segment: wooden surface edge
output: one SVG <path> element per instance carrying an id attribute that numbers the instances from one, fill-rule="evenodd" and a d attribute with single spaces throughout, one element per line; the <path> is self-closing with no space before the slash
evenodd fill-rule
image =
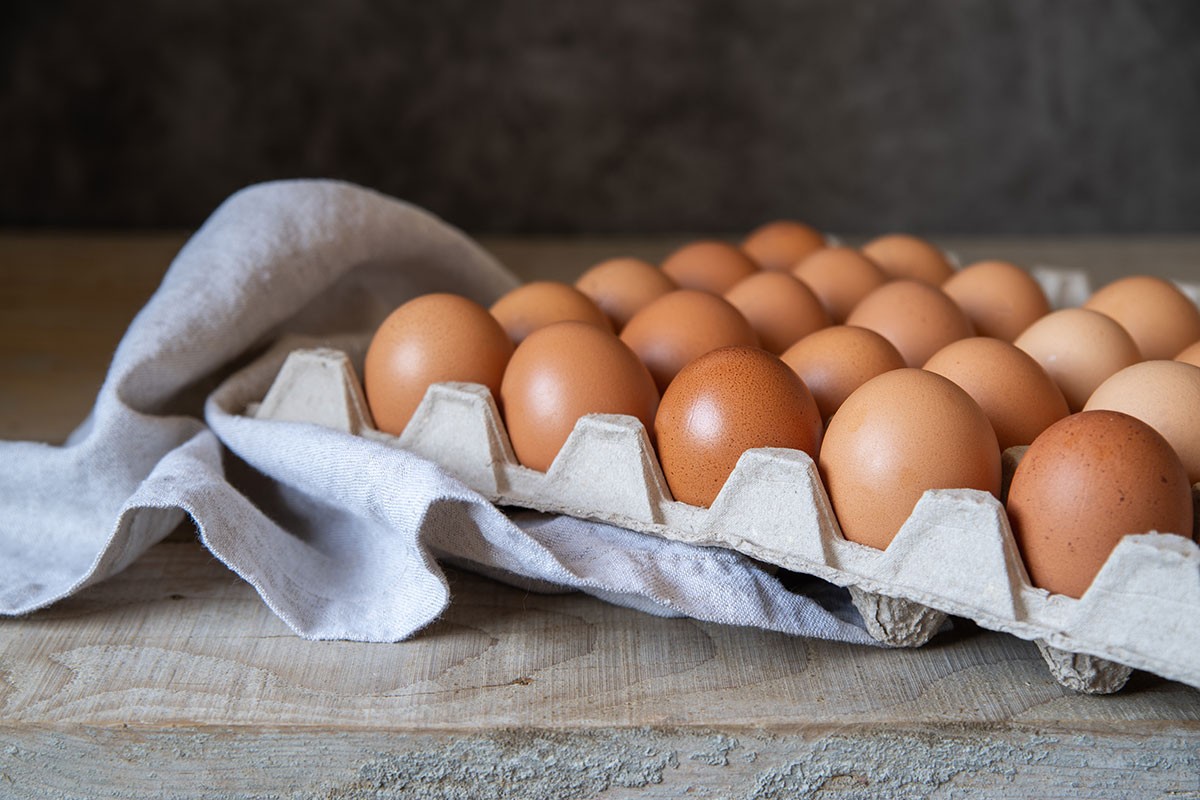
<path id="1" fill-rule="evenodd" d="M 17 743 L 10 728 L 0 725 L 0 795 L 13 798 L 47 797 L 180 798 L 284 797 L 350 800 L 360 798 L 612 798 L 737 797 L 749 799 L 827 796 L 884 798 L 993 796 L 1055 798 L 1200 797 L 1200 754 L 1193 743 L 1165 733 L 1137 740 L 1115 735 L 878 728 L 786 734 L 645 728 L 589 731 L 502 730 L 473 735 L 427 733 L 390 735 L 301 729 L 248 731 L 218 727 L 115 731 L 109 728 L 23 729 Z"/>

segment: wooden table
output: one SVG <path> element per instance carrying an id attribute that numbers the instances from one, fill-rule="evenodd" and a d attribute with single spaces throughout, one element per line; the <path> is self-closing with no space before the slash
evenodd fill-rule
<path id="1" fill-rule="evenodd" d="M 120 575 L 42 612 L 0 623 L 0 797 L 517 797 L 550 798 L 621 797 L 1200 797 L 1200 691 L 1140 673 L 1115 697 L 1074 696 L 1054 684 L 1032 644 L 964 624 L 918 651 L 896 651 L 808 641 L 763 631 L 647 616 L 581 595 L 545 596 L 525 593 L 459 570 L 450 572 L 454 600 L 445 617 L 409 642 L 391 645 L 304 641 L 291 634 L 244 582 L 213 560 L 183 528 Z M 0 244 L 0 437 L 60 440 L 89 408 L 114 345 L 134 312 L 148 298 L 183 236 L 5 235 Z M 1200 275 L 1200 238 L 1171 240 L 941 240 L 968 260 L 984 255 L 1086 268 L 1102 279 L 1130 270 L 1195 280 Z M 568 278 L 601 257 L 624 253 L 658 257 L 674 244 L 671 240 L 486 240 L 485 244 L 523 276 Z"/>

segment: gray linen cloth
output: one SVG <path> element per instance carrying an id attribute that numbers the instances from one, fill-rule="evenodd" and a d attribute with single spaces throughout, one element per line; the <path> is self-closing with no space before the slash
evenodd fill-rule
<path id="1" fill-rule="evenodd" d="M 119 572 L 189 515 L 207 549 L 255 588 L 268 606 L 301 637 L 385 642 L 405 639 L 438 617 L 451 599 L 439 559 L 537 591 L 579 590 L 644 611 L 860 643 L 873 644 L 842 592 L 814 582 L 812 597 L 789 591 L 771 573 L 734 552 L 675 543 L 606 525 L 524 512 L 506 514 L 426 460 L 368 440 L 310 425 L 244 417 L 245 405 L 262 399 L 284 355 L 270 345 L 286 334 L 304 334 L 321 343 L 361 352 L 378 322 L 404 300 L 429 291 L 453 291 L 487 304 L 518 281 L 469 238 L 420 209 L 356 186 L 330 181 L 286 181 L 252 186 L 230 197 L 185 245 L 119 345 L 92 412 L 62 447 L 30 442 L 0 442 L 0 612 L 12 616 L 41 608 Z"/>

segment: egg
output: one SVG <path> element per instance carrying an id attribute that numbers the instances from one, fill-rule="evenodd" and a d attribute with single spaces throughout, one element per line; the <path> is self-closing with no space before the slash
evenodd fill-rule
<path id="1" fill-rule="evenodd" d="M 743 280 L 725 293 L 724 298 L 742 313 L 758 335 L 763 348 L 778 354 L 806 335 L 829 325 L 831 321 L 825 309 L 812 291 L 793 276 L 784 272 L 759 272 Z"/>
<path id="2" fill-rule="evenodd" d="M 878 237 L 865 244 L 860 250 L 880 267 L 892 279 L 910 279 L 923 281 L 934 286 L 941 286 L 953 273 L 953 267 L 943 252 L 930 242 L 912 235 L 895 233 Z"/>
<path id="3" fill-rule="evenodd" d="M 885 550 L 926 490 L 942 488 L 978 489 L 999 496 L 1001 481 L 1001 456 L 994 431 L 983 411 L 965 391 L 946 378 L 924 370 L 907 368 L 887 372 L 865 383 L 846 399 L 827 427 L 818 462 L 822 478 L 845 539 Z"/>
<path id="4" fill-rule="evenodd" d="M 1200 341 L 1198 341 L 1185 348 L 1176 355 L 1173 359 L 1178 361 L 1196 366 L 1200 366 Z"/>
<path id="5" fill-rule="evenodd" d="M 586 322 L 612 333 L 612 325 L 604 312 L 591 299 L 574 287 L 564 283 L 552 281 L 535 281 L 520 286 L 510 291 L 494 303 L 489 311 L 500 323 L 514 343 L 519 344 L 533 331 L 556 322 L 571 320 Z"/>
<path id="6" fill-rule="evenodd" d="M 906 367 L 905 362 L 894 346 L 883 337 L 869 329 L 847 326 L 832 326 L 813 333 L 797 342 L 782 354 L 781 358 L 805 383 L 812 393 L 824 421 L 832 417 L 848 396 L 865 382 L 885 372 Z"/>
<path id="7" fill-rule="evenodd" d="M 940 288 L 963 309 L 978 334 L 1011 342 L 1031 324 L 1051 311 L 1050 305 L 1044 292 L 1034 277 L 1020 267 L 1005 261 L 982 261 L 970 265 L 950 277 Z"/>
<path id="8" fill-rule="evenodd" d="M 820 444 L 822 426 L 816 403 L 801 379 L 778 358 L 756 347 L 728 347 L 714 350 L 689 363 L 671 383 L 662 398 L 655 421 L 657 447 L 664 475 L 675 499 L 691 505 L 710 507 L 743 452 L 754 447 L 776 447 L 802 450 L 815 458 Z"/>
<path id="9" fill-rule="evenodd" d="M 823 304 L 834 323 L 841 324 L 860 301 L 874 290 L 888 281 L 888 277 L 874 262 L 857 250 L 846 247 L 831 247 L 816 251 L 795 265 L 791 273 L 808 286 Z"/>
<path id="10" fill-rule="evenodd" d="M 786 272 L 807 255 L 825 246 L 825 237 L 816 229 L 806 224 L 794 221 L 782 220 L 762 225 L 750 233 L 742 243 L 741 248 L 765 270 Z"/>
<path id="11" fill-rule="evenodd" d="M 721 295 L 740 281 L 759 271 L 758 264 L 738 248 L 720 241 L 698 241 L 682 246 L 666 258 L 659 267 L 682 288 L 699 290 Z"/>
<path id="12" fill-rule="evenodd" d="M 1132 365 L 1112 375 L 1095 390 L 1084 406 L 1084 410 L 1102 409 L 1126 413 L 1148 424 L 1163 436 L 1181 458 L 1191 483 L 1200 483 L 1200 367 L 1178 361 L 1154 360 Z"/>
<path id="13" fill-rule="evenodd" d="M 431 384 L 440 382 L 455 381 L 484 384 L 497 398 L 505 369 L 514 348 L 501 325 L 483 307 L 471 300 L 452 294 L 438 293 L 420 296 L 405 303 L 391 313 L 377 329 L 369 345 L 364 364 L 364 388 L 367 402 L 377 429 L 400 436 Z"/>
<path id="14" fill-rule="evenodd" d="M 624 414 L 636 417 L 651 432 L 660 395 L 649 373 L 633 352 L 612 333 L 590 324 L 576 321 L 566 321 L 549 325 L 532 332 L 516 349 L 504 373 L 500 389 L 504 419 L 515 455 L 521 464 L 540 471 L 548 469 L 581 416 L 594 413 Z"/>
<path id="15" fill-rule="evenodd" d="M 846 324 L 871 329 L 888 339 L 903 356 L 909 367 L 920 367 L 937 351 L 951 342 L 974 335 L 974 331 L 964 312 L 939 289 L 919 280 L 894 280 L 876 289 L 857 305 L 846 320 Z"/>
<path id="16" fill-rule="evenodd" d="M 1061 391 L 1036 360 L 1010 343 L 991 337 L 974 337 L 953 342 L 940 350 L 924 365 L 924 369 L 945 376 L 966 391 L 980 406 L 991 423 L 1001 450 L 1014 446 L 1030 444 L 1043 430 L 1068 415 L 1069 409 Z"/>
<path id="17" fill-rule="evenodd" d="M 591 267 L 576 280 L 575 287 L 590 298 L 609 318 L 615 331 L 619 332 L 635 313 L 659 297 L 678 288 L 677 284 L 668 276 L 652 264 L 637 258 L 624 257 L 606 260 Z"/>
<path id="18" fill-rule="evenodd" d="M 1006 505 L 1014 536 L 1033 586 L 1071 597 L 1082 597 L 1118 542 L 1125 535 L 1152 531 L 1176 533 L 1191 538 L 1193 531 L 1192 495 L 1185 468 L 1164 438 L 1143 422 L 1118 412 L 1096 410 L 1074 414 L 1052 425 L 1032 443 L 1014 472 Z"/>
<path id="19" fill-rule="evenodd" d="M 743 315 L 722 297 L 698 290 L 679 290 L 662 296 L 634 315 L 621 333 L 621 338 L 638 356 L 650 371 L 660 391 L 664 391 L 673 378 L 686 364 L 711 350 L 724 346 L 741 345 L 758 346 L 758 336 Z"/>
<path id="20" fill-rule="evenodd" d="M 1107 316 L 1092 310 L 1073 308 L 1052 312 L 1031 325 L 1014 341 L 1014 345 L 1029 354 L 1041 365 L 1060 388 L 1072 413 L 1081 410 L 1091 395 L 1101 383 L 1116 372 L 1141 360 L 1137 346 L 1123 327 Z"/>
<path id="21" fill-rule="evenodd" d="M 1137 345 L 1144 360 L 1172 359 L 1183 349 L 1200 338 L 1200 309 L 1170 281 L 1151 276 L 1135 275 L 1122 278 L 1099 289 L 1084 303 L 1083 307 L 1108 315 L 1126 329 Z"/>

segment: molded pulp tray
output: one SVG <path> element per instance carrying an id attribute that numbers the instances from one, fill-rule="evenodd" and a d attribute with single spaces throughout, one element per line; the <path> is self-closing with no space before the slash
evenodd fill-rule
<path id="1" fill-rule="evenodd" d="M 334 349 L 292 351 L 264 400 L 246 411 L 257 418 L 316 423 L 405 449 L 437 463 L 493 502 L 592 519 L 692 544 L 730 548 L 759 560 L 847 587 L 871 634 L 883 643 L 918 647 L 935 634 L 948 614 L 970 618 L 983 627 L 1035 641 L 1059 683 L 1079 691 L 1107 693 L 1119 690 L 1135 667 L 1200 688 L 1200 546 L 1175 534 L 1151 533 L 1124 537 L 1081 600 L 1031 587 L 1002 505 L 988 493 L 972 490 L 928 490 L 885 552 L 847 541 L 842 536 L 813 460 L 802 451 L 759 448 L 744 453 L 710 510 L 673 501 L 643 426 L 633 416 L 593 415 L 582 418 L 546 474 L 518 465 L 490 391 L 477 384 L 451 383 L 433 385 L 401 437 L 374 430 L 359 381 L 347 355 Z M 1080 275 L 1047 270 L 1036 273 L 1056 305 L 1073 304 L 1088 291 Z M 1005 452 L 1005 485 L 1024 448 Z"/>

